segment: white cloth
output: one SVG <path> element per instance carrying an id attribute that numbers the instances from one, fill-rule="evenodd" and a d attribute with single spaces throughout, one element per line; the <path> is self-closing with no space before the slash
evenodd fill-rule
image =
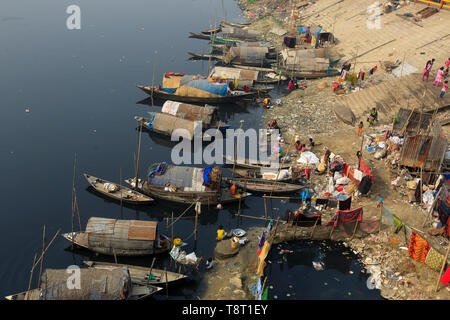
<path id="1" fill-rule="evenodd" d="M 319 158 L 313 153 L 309 151 L 304 151 L 306 152 L 302 152 L 300 157 L 297 161 L 298 163 L 307 164 L 319 164 Z"/>
<path id="2" fill-rule="evenodd" d="M 354 174 L 354 178 L 359 181 L 361 181 L 363 177 L 363 172 L 359 170 L 355 169 Z"/>

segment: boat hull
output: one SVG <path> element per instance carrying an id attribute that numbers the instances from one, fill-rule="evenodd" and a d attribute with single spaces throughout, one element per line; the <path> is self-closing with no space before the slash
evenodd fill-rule
<path id="1" fill-rule="evenodd" d="M 140 89 L 149 95 L 164 100 L 169 100 L 181 102 L 192 103 L 208 103 L 219 104 L 223 103 L 223 104 L 236 102 L 246 100 L 252 100 L 254 96 L 254 93 L 243 93 L 239 95 L 220 97 L 214 97 L 208 98 L 202 97 L 198 97 L 180 96 L 172 94 L 166 93 L 157 89 L 157 88 L 152 89 L 151 87 L 138 86 L 139 90 Z"/>

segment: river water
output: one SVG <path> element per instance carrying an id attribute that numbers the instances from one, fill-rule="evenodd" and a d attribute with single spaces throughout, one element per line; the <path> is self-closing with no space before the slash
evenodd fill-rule
<path id="1" fill-rule="evenodd" d="M 146 95 L 135 86 L 141 84 L 151 85 L 155 65 L 155 83 L 160 83 L 163 72 L 182 72 L 188 74 L 206 74 L 208 62 L 190 61 L 187 52 L 206 52 L 207 41 L 188 38 L 188 31 L 198 32 L 223 19 L 241 21 L 240 11 L 235 1 L 198 0 L 186 1 L 179 0 L 159 1 L 134 0 L 123 2 L 97 1 L 3 0 L 0 6 L 0 59 L 1 63 L 0 96 L 2 115 L 0 119 L 0 163 L 3 175 L 1 181 L 2 215 L 0 219 L 0 296 L 25 291 L 28 286 L 29 275 L 35 253 L 39 255 L 42 249 L 42 228 L 46 225 L 46 243 L 60 229 L 60 233 L 70 232 L 72 225 L 71 197 L 74 159 L 76 153 L 76 188 L 83 229 L 91 216 L 127 219 L 160 220 L 159 232 L 166 233 L 165 217 L 179 216 L 187 207 L 159 202 L 143 208 L 124 206 L 107 200 L 90 191 L 82 173 L 87 173 L 116 182 L 134 175 L 134 155 L 137 146 L 136 115 L 145 116 L 150 109 Z M 217 226 L 221 224 L 227 229 L 238 227 L 245 229 L 254 226 L 264 226 L 262 221 L 236 217 L 238 204 L 227 206 L 222 210 L 204 209 L 199 219 L 199 240 L 196 244 L 192 236 L 194 219 L 182 219 L 174 225 L 174 234 L 188 242 L 187 251 L 195 250 L 198 256 L 212 256 Z M 113 261 L 111 257 L 98 257 L 86 251 L 71 252 L 67 241 L 58 235 L 45 256 L 44 268 L 64 268 L 74 264 L 82 266 L 82 260 L 95 259 Z M 142 137 L 140 159 L 140 174 L 144 174 L 153 162 L 170 161 L 172 143 L 159 136 L 144 133 Z M 243 129 L 262 127 L 262 108 L 256 105 L 220 105 L 220 117 L 236 128 L 244 120 Z M 199 280 L 195 278 L 184 286 L 171 290 L 170 299 L 193 299 L 198 296 Z M 261 216 L 265 212 L 261 197 L 252 196 L 241 205 L 242 214 Z M 65 10 L 71 5 L 78 5 L 81 11 L 81 30 L 68 30 L 66 21 L 70 15 Z M 293 203 L 273 201 L 274 213 L 296 207 Z M 152 257 L 136 259 L 122 259 L 118 262 L 150 265 Z M 156 267 L 170 266 L 166 256 L 157 258 Z M 362 290 L 358 295 L 362 298 L 373 298 L 372 292 Z M 311 296 L 303 294 L 299 298 L 318 297 L 315 288 L 310 288 Z M 36 287 L 37 271 L 31 286 Z M 79 229 L 77 216 L 75 218 L 75 230 Z M 272 273 L 275 280 L 278 271 L 273 268 Z M 332 256 L 337 262 L 344 256 Z M 160 111 L 160 104 L 155 106 L 155 111 Z M 349 283 L 363 281 L 356 278 Z"/>

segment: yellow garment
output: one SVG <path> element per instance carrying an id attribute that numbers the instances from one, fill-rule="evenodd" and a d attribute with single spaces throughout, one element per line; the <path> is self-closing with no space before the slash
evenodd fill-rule
<path id="1" fill-rule="evenodd" d="M 444 256 L 432 248 L 431 248 L 428 253 L 426 257 L 425 264 L 426 264 L 432 268 L 437 271 L 440 271 L 442 264 L 444 260 Z"/>
<path id="2" fill-rule="evenodd" d="M 325 164 L 324 163 L 320 163 L 318 166 L 318 171 L 320 172 L 324 172 L 326 168 Z"/>
<path id="3" fill-rule="evenodd" d="M 257 271 L 260 275 L 263 275 L 265 266 L 266 265 L 265 261 L 264 261 L 268 254 L 271 246 L 268 240 L 266 240 L 260 253 L 258 258 L 259 262 L 258 268 Z"/>
<path id="4" fill-rule="evenodd" d="M 217 229 L 217 240 L 222 240 L 224 238 L 225 232 L 223 229 L 219 229 L 218 231 Z"/>

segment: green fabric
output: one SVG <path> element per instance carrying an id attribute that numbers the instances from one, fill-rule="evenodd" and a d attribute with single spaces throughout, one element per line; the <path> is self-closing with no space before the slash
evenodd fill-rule
<path id="1" fill-rule="evenodd" d="M 262 295 L 261 301 L 262 300 L 268 300 L 268 287 L 266 287 L 263 294 Z"/>
<path id="2" fill-rule="evenodd" d="M 392 216 L 394 223 L 394 225 L 396 228 L 394 232 L 397 233 L 406 225 L 396 216 L 394 215 Z"/>
<path id="3" fill-rule="evenodd" d="M 156 277 L 152 274 L 154 273 L 151 273 L 149 279 L 150 280 L 154 280 Z"/>

